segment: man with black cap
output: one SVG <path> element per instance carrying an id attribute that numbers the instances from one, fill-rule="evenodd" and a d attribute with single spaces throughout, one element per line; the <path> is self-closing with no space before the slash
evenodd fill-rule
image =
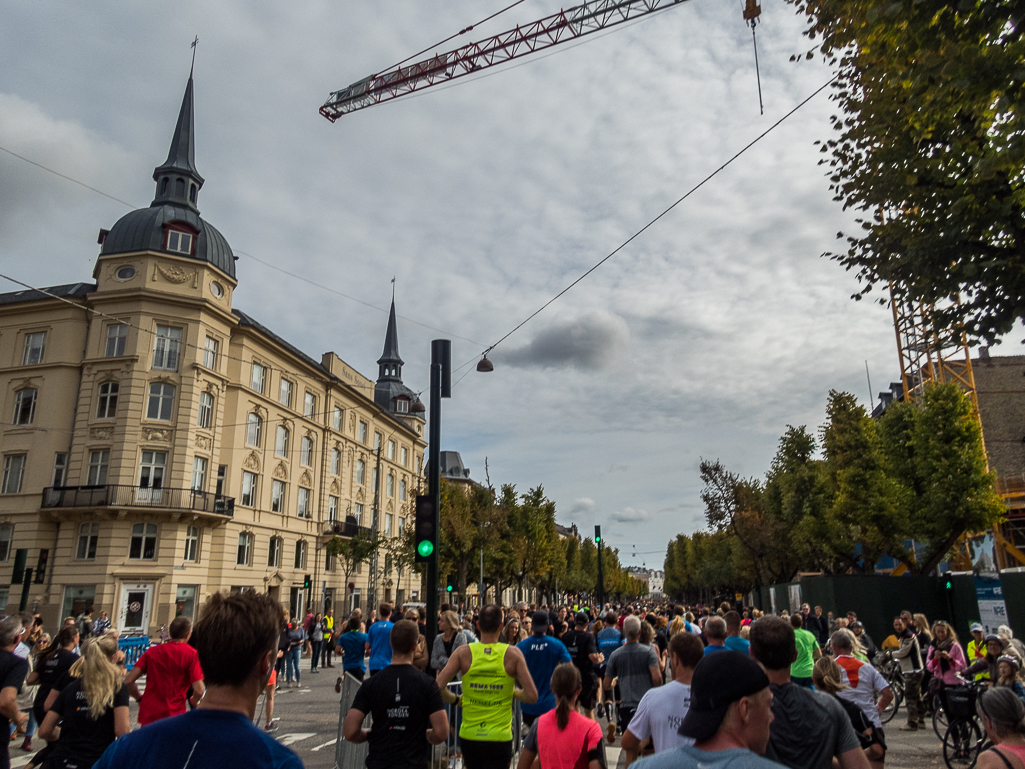
<path id="1" fill-rule="evenodd" d="M 680 736 L 694 740 L 694 745 L 667 750 L 630 765 L 639 769 L 770 769 L 780 769 L 781 765 L 762 756 L 769 741 L 773 714 L 771 706 L 773 698 L 768 677 L 759 665 L 749 657 L 735 651 L 729 650 L 702 657 L 695 668 L 691 684 L 689 709 L 678 730 Z"/>
<path id="2" fill-rule="evenodd" d="M 567 631 L 560 639 L 569 653 L 573 663 L 581 674 L 581 692 L 578 698 L 578 703 L 588 718 L 592 719 L 598 687 L 598 681 L 594 667 L 604 662 L 604 656 L 598 652 L 594 636 L 586 630 L 591 619 L 585 612 L 578 612 L 575 617 L 575 629 Z"/>
<path id="3" fill-rule="evenodd" d="M 838 699 L 791 682 L 790 675 L 791 665 L 798 656 L 794 630 L 791 624 L 776 616 L 765 616 L 752 623 L 750 633 L 751 657 L 763 666 L 771 685 L 774 720 L 766 755 L 793 769 L 832 769 L 834 756 L 838 761 L 840 769 L 869 769 L 869 765 L 850 720 Z"/>
<path id="4" fill-rule="evenodd" d="M 563 642 L 553 636 L 547 635 L 549 624 L 549 616 L 547 611 L 536 611 L 532 620 L 533 635 L 517 644 L 517 648 L 522 652 L 531 676 L 537 688 L 537 699 L 535 703 L 525 703 L 521 705 L 524 725 L 530 726 L 536 718 L 555 708 L 556 701 L 550 685 L 552 674 L 559 664 L 573 661 Z"/>

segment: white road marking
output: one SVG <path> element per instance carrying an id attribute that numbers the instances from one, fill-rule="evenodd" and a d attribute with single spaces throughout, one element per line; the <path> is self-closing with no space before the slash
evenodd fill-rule
<path id="1" fill-rule="evenodd" d="M 329 741 L 315 747 L 311 749 L 310 748 L 311 752 L 316 752 L 320 750 L 325 747 L 333 745 L 337 742 L 337 737 Z"/>
<path id="2" fill-rule="evenodd" d="M 315 736 L 315 733 L 291 733 L 279 737 L 277 741 L 283 745 L 288 746 L 302 740 Z"/>

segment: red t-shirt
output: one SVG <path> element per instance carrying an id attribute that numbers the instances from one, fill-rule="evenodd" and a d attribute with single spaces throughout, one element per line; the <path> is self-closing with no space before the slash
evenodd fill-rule
<path id="1" fill-rule="evenodd" d="M 186 696 L 189 686 L 203 678 L 197 651 L 186 643 L 172 641 L 148 649 L 135 664 L 146 676 L 145 690 L 139 704 L 138 724 L 145 725 L 167 717 L 183 714 L 186 710 Z"/>
<path id="2" fill-rule="evenodd" d="M 557 712 L 553 710 L 539 717 L 536 722 L 536 730 L 533 741 L 529 735 L 523 747 L 537 753 L 541 766 L 551 769 L 586 769 L 591 760 L 602 760 L 602 730 L 598 723 L 583 716 L 575 711 L 570 712 L 566 730 L 558 730 Z"/>

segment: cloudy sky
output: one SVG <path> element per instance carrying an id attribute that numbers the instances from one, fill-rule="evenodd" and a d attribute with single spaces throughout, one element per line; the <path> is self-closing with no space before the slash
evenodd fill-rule
<path id="1" fill-rule="evenodd" d="M 328 94 L 426 47 L 508 4 L 506 0 L 393 0 L 371 3 L 228 1 L 137 3 L 0 2 L 0 146 L 142 208 L 153 198 L 152 169 L 164 160 L 187 76 L 193 35 L 200 37 L 195 73 L 197 166 L 206 179 L 199 207 L 239 254 L 235 304 L 315 357 L 330 349 L 371 377 L 382 346 L 392 279 L 395 275 L 405 382 L 419 391 L 427 386 L 430 339 L 451 337 L 455 366 L 469 362 L 830 78 L 821 62 L 788 60 L 808 48 L 803 22 L 783 0 L 766 0 L 758 36 L 766 114 L 760 116 L 750 32 L 741 18 L 742 0 L 697 0 L 519 63 L 328 122 L 317 113 Z M 445 405 L 443 449 L 460 451 L 474 478 L 483 481 L 485 456 L 495 483 L 543 484 L 565 524 L 603 524 L 606 537 L 632 563 L 660 564 L 668 538 L 701 527 L 699 458 L 718 458 L 745 475 L 762 475 L 787 424 L 819 425 L 829 389 L 847 389 L 867 402 L 866 359 L 877 391 L 898 373 L 889 309 L 851 300 L 855 279 L 821 255 L 854 220 L 832 201 L 814 142 L 828 137 L 832 104 L 823 93 L 702 189 L 495 350 L 495 373 L 468 372 Z M 0 151 L 0 265 L 33 286 L 91 279 L 97 236 L 129 209 Z M 551 0 L 530 0 L 460 39 L 466 43 L 559 10 Z M 264 262 L 308 279 L 287 277 Z"/>

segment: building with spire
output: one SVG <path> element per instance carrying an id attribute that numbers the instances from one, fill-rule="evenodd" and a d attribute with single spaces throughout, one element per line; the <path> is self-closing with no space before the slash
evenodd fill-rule
<path id="1" fill-rule="evenodd" d="M 155 195 L 150 206 L 130 212 L 101 233 L 92 281 L 0 294 L 0 386 L 6 418 L 0 420 L 0 570 L 0 609 L 39 611 L 48 628 L 90 606 L 107 612 L 121 633 L 154 634 L 179 614 L 195 615 L 205 597 L 219 590 L 257 590 L 272 594 L 295 615 L 332 606 L 340 613 L 368 600 L 368 587 L 376 585 L 376 598 L 400 603 L 419 599 L 419 579 L 382 558 L 373 581 L 366 563 L 347 573 L 327 552 L 326 543 L 376 525 L 382 537 L 399 537 L 413 508 L 425 447 L 423 417 L 411 407 L 417 396 L 402 384 L 394 301 L 376 385 L 331 351 L 314 359 L 232 304 L 237 281 L 235 258 L 225 237 L 199 215 L 198 200 L 204 181 L 195 162 L 194 85 L 190 75 L 166 160 L 154 170 Z"/>

